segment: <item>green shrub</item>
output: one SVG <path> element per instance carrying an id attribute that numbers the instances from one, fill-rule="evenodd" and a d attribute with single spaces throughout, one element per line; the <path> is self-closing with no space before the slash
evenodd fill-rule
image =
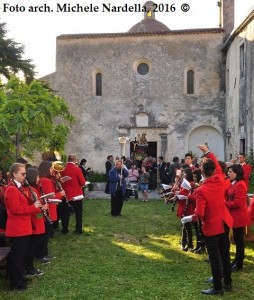
<path id="1" fill-rule="evenodd" d="M 246 162 L 252 166 L 252 172 L 250 178 L 249 185 L 250 183 L 249 188 L 249 192 L 254 192 L 254 171 L 253 173 L 254 169 L 254 162 L 253 149 L 251 148 L 249 148 L 249 152 L 246 158 Z"/>
<path id="2" fill-rule="evenodd" d="M 107 174 L 103 173 L 97 171 L 94 171 L 93 174 L 89 175 L 87 179 L 88 181 L 93 182 L 104 182 L 108 181 L 106 179 L 106 175 Z"/>

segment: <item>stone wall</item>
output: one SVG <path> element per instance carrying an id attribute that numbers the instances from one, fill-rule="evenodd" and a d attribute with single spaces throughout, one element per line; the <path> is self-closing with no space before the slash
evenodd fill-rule
<path id="1" fill-rule="evenodd" d="M 248 17 L 234 32 L 231 41 L 228 43 L 226 68 L 227 72 L 226 116 L 226 128 L 230 130 L 231 134 L 231 138 L 226 148 L 226 155 L 228 160 L 232 157 L 234 158 L 241 152 L 248 154 L 250 148 L 254 149 L 253 118 L 254 120 L 254 38 L 253 34 L 254 30 L 254 9 Z"/>
<path id="2" fill-rule="evenodd" d="M 80 159 L 85 157 L 90 165 L 96 170 L 104 171 L 104 164 L 109 154 L 121 155 L 118 137 L 122 135 L 128 135 L 133 141 L 136 135 L 143 131 L 147 131 L 147 140 L 157 142 L 157 155 L 161 155 L 162 147 L 162 135 L 166 136 L 167 146 L 165 153 L 165 160 L 171 160 L 176 154 L 181 157 L 189 150 L 188 138 L 191 132 L 199 126 L 210 126 L 216 130 L 222 135 L 224 128 L 224 109 L 225 103 L 223 86 L 224 78 L 223 60 L 221 50 L 223 38 L 223 33 L 189 33 L 183 34 L 161 35 L 133 35 L 123 34 L 123 36 L 101 35 L 59 36 L 57 42 L 56 73 L 47 78 L 54 89 L 69 102 L 71 112 L 76 116 L 76 122 L 73 126 L 66 149 L 67 154 L 76 153 Z M 195 71 L 195 93 L 191 95 L 186 95 L 186 73 L 189 68 Z M 95 96 L 95 75 L 98 71 L 102 73 L 102 96 Z M 137 127 L 136 118 L 137 113 L 145 113 L 148 117 L 148 127 Z M 137 65 L 141 62 L 146 62 L 149 66 L 149 72 L 146 76 L 138 74 Z M 129 156 L 129 145 L 127 145 L 125 156 Z"/>

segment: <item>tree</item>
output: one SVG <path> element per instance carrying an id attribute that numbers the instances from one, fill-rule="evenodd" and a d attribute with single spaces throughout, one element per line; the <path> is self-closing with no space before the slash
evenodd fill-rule
<path id="1" fill-rule="evenodd" d="M 42 153 L 46 150 L 52 150 L 63 151 L 68 136 L 70 125 L 74 121 L 74 117 L 70 113 L 68 107 L 64 100 L 53 92 L 49 88 L 45 82 L 34 80 L 28 84 L 22 81 L 16 77 L 12 77 L 6 84 L 1 86 L 0 93 L 0 126 L 1 130 L 0 141 L 0 165 L 7 158 L 11 158 L 12 162 L 21 155 L 29 158 L 33 158 L 35 152 L 38 151 Z"/>
<path id="2" fill-rule="evenodd" d="M 0 23 L 0 72 L 5 78 L 10 79 L 11 75 L 18 74 L 21 70 L 25 78 L 28 83 L 32 81 L 34 77 L 34 65 L 32 64 L 30 59 L 26 60 L 22 59 L 24 52 L 24 48 L 21 44 L 17 43 L 11 39 L 6 38 L 6 34 L 7 32 L 5 28 L 6 23 Z"/>

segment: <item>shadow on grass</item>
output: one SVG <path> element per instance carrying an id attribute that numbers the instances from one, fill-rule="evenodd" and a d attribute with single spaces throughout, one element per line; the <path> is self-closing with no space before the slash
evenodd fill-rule
<path id="1" fill-rule="evenodd" d="M 150 200 L 147 204 L 137 200 L 125 202 L 122 212 L 124 217 L 114 218 L 110 217 L 110 201 L 93 199 L 84 201 L 84 234 L 78 236 L 73 233 L 75 220 L 72 214 L 70 224 L 70 232 L 67 236 L 57 232 L 54 238 L 50 240 L 50 252 L 58 256 L 49 266 L 43 266 L 35 265 L 44 269 L 45 274 L 39 278 L 33 279 L 33 283 L 26 292 L 17 294 L 0 291 L 0 299 L 54 299 L 117 300 L 122 299 L 126 300 L 183 299 L 202 300 L 208 297 L 200 295 L 200 290 L 210 288 L 205 279 L 210 276 L 210 265 L 202 261 L 208 256 L 204 254 L 200 255 L 187 252 L 183 252 L 180 248 L 180 238 L 181 228 L 180 221 L 170 209 L 162 200 Z M 223 295 L 223 299 L 252 299 L 252 285 L 254 278 L 251 259 L 253 255 L 253 248 L 251 244 L 246 249 L 246 265 L 243 272 L 233 274 L 234 286 L 234 293 Z"/>

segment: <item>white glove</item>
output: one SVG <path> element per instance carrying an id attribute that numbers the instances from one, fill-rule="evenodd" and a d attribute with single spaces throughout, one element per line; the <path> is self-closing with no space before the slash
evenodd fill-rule
<path id="1" fill-rule="evenodd" d="M 191 216 L 186 216 L 181 219 L 182 224 L 189 223 L 187 222 L 192 222 L 192 219 L 193 215 L 189 215 Z"/>

